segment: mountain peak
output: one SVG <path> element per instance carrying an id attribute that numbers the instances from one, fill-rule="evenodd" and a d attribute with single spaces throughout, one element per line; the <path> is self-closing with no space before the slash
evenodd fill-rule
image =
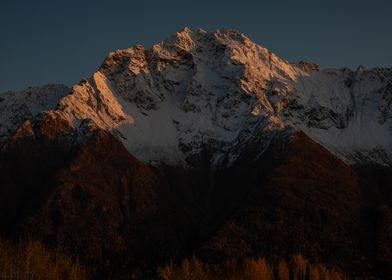
<path id="1" fill-rule="evenodd" d="M 147 50 L 141 45 L 109 53 L 99 69 L 91 78 L 73 87 L 72 91 L 53 95 L 53 99 L 45 101 L 53 105 L 41 108 L 54 111 L 77 129 L 84 120 L 88 120 L 97 128 L 107 130 L 120 137 L 129 151 L 145 162 L 162 162 L 174 164 L 183 164 L 198 156 L 208 147 L 209 161 L 215 165 L 232 163 L 242 156 L 257 141 L 253 153 L 256 158 L 268 145 L 268 141 L 276 134 L 299 130 L 303 131 L 309 136 L 343 158 L 351 161 L 359 152 L 367 158 L 381 158 L 373 152 L 381 147 L 389 159 L 391 132 L 389 126 L 392 121 L 390 96 L 392 79 L 390 71 L 374 71 L 373 75 L 353 79 L 353 73 L 341 70 L 321 70 L 317 64 L 303 61 L 294 64 L 280 58 L 270 51 L 256 44 L 240 32 L 229 29 L 220 29 L 213 32 L 185 28 L 168 39 L 154 45 Z M 6 138 L 13 126 L 19 122 L 1 126 L 6 128 L 2 135 Z M 28 99 L 27 93 L 21 93 L 14 98 Z M 37 114 L 28 114 L 22 118 L 34 119 Z M 44 94 L 44 100 L 51 98 Z M 370 135 L 377 135 L 376 139 Z"/>
<path id="2" fill-rule="evenodd" d="M 88 275 L 100 279 L 181 279 L 184 271 L 216 279 L 231 275 L 273 275 L 276 270 L 258 258 L 273 256 L 274 263 L 279 261 L 279 275 L 286 279 L 291 275 L 322 273 L 324 279 L 339 278 L 341 268 L 355 279 L 392 279 L 392 213 L 389 208 L 392 204 L 392 69 L 380 68 L 370 70 L 324 69 L 311 62 L 290 63 L 255 43 L 237 31 L 222 29 L 213 32 L 185 29 L 148 49 L 138 45 L 109 53 L 98 70 L 71 88 L 59 85 L 28 88 L 20 92 L 8 92 L 0 95 L 0 232 L 13 240 L 26 234 L 54 246 L 52 252 L 66 252 L 89 267 Z M 188 267 L 171 265 L 158 269 L 162 275 L 154 275 L 155 266 L 193 254 L 203 256 L 203 260 L 210 261 L 217 276 L 212 276 L 209 264 L 193 259 Z M 284 260 L 294 255 L 293 262 L 303 264 L 297 274 Z M 67 262 L 71 270 L 83 274 L 84 269 Z M 239 260 L 223 266 L 218 265 L 232 259 Z M 326 265 L 308 266 L 315 261 Z M 239 266 L 240 271 L 226 271 Z"/>

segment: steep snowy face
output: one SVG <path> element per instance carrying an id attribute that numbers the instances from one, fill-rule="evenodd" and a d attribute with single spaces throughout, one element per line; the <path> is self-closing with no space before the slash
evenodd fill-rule
<path id="1" fill-rule="evenodd" d="M 355 72 L 348 69 L 334 70 L 320 70 L 317 65 L 305 62 L 293 63 L 283 60 L 238 32 L 230 30 L 220 30 L 213 32 L 185 29 L 168 39 L 146 50 L 140 45 L 110 53 L 90 79 L 82 81 L 71 89 L 46 87 L 29 96 L 28 90 L 20 93 L 8 93 L 1 95 L 0 106 L 2 112 L 0 132 L 4 139 L 26 119 L 33 119 L 42 112 L 60 117 L 77 129 L 88 119 L 90 126 L 110 131 L 120 139 L 131 153 L 145 162 L 186 165 L 201 159 L 209 161 L 213 166 L 227 166 L 243 155 L 251 153 L 256 158 L 264 151 L 272 137 L 277 133 L 289 134 L 293 131 L 301 130 L 336 154 L 348 161 L 373 160 L 385 164 L 390 164 L 392 131 L 392 69 L 378 68 L 367 70 L 360 66 Z"/>
<path id="2" fill-rule="evenodd" d="M 365 160 L 375 161 L 382 164 L 391 164 L 392 136 L 391 108 L 392 104 L 392 68 L 377 68 L 366 71 L 361 65 L 355 72 L 348 69 L 336 70 L 324 70 L 307 75 L 302 75 L 298 77 L 295 84 L 295 94 L 291 95 L 290 101 L 286 105 L 281 115 L 285 123 L 305 132 L 315 140 L 322 144 L 335 153 L 350 162 Z"/>

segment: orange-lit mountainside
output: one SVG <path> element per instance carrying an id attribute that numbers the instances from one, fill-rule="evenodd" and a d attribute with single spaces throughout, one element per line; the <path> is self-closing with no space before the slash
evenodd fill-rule
<path id="1" fill-rule="evenodd" d="M 140 45 L 110 53 L 92 76 L 71 88 L 61 85 L 49 85 L 0 94 L 0 233 L 7 239 L 14 240 L 27 235 L 50 247 L 59 247 L 87 267 L 93 279 L 160 279 L 155 269 L 170 262 L 179 263 L 185 258 L 195 256 L 204 262 L 218 264 L 232 259 L 264 258 L 273 264 L 300 255 L 313 264 L 320 263 L 343 272 L 349 279 L 392 279 L 392 68 L 323 69 L 311 62 L 289 63 L 236 31 L 224 29 L 213 32 L 185 29 L 148 49 Z"/>

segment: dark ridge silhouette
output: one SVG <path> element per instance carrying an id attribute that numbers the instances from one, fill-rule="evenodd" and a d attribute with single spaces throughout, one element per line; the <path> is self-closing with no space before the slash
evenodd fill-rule
<path id="1" fill-rule="evenodd" d="M 115 137 L 106 132 L 96 130 L 84 141 L 78 141 L 73 131 L 61 123 L 44 120 L 37 123 L 24 125 L 7 145 L 2 147 L 0 155 L 1 201 L 0 205 L 1 231 L 14 239 L 27 233 L 49 245 L 62 248 L 72 257 L 76 257 L 100 279 L 129 279 L 132 275 L 136 277 L 156 277 L 156 267 L 172 260 L 179 260 L 197 254 L 204 262 L 221 263 L 228 259 L 265 258 L 272 263 L 300 254 L 310 261 L 339 269 L 353 278 L 364 279 L 378 278 L 387 280 L 391 274 L 392 254 L 390 197 L 390 170 L 385 168 L 350 167 L 301 132 L 288 138 L 284 135 L 276 135 L 265 153 L 256 160 L 248 160 L 246 153 L 231 167 L 221 170 L 212 170 L 208 164 L 208 150 L 197 159 L 194 168 L 145 165 L 132 156 Z M 249 145 L 249 154 L 255 148 Z"/>

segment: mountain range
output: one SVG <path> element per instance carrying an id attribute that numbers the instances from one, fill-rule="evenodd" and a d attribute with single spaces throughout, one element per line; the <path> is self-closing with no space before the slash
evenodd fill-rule
<path id="1" fill-rule="evenodd" d="M 300 254 L 312 261 L 339 267 L 354 279 L 392 279 L 392 68 L 322 69 L 316 64 L 304 61 L 293 63 L 280 58 L 237 31 L 222 29 L 212 32 L 185 28 L 168 39 L 147 49 L 140 45 L 109 53 L 97 71 L 71 88 L 55 84 L 0 93 L 0 230 L 4 235 L 12 237 L 30 234 L 46 243 L 59 245 L 93 268 L 98 279 L 126 279 L 135 274 L 146 278 L 156 265 L 194 255 L 211 262 L 219 262 L 228 258 L 265 257 L 272 261 Z"/>

